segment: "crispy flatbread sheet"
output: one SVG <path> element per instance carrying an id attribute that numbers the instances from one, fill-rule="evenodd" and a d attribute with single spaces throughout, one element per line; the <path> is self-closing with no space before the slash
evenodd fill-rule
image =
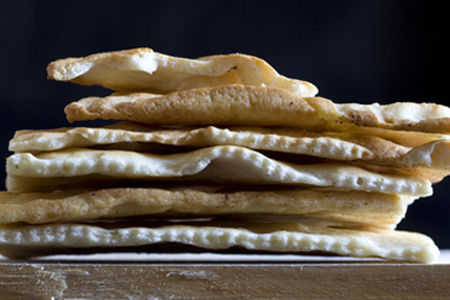
<path id="1" fill-rule="evenodd" d="M 398 130 L 375 127 L 349 126 L 345 131 L 341 131 L 341 136 L 345 137 L 350 135 L 353 136 L 369 136 L 378 137 L 392 142 L 406 147 L 417 147 L 429 143 L 442 140 L 450 140 L 450 134 L 435 133 L 414 131 Z M 338 132 L 331 132 L 331 133 L 337 136 Z M 324 131 L 323 134 L 329 134 L 330 132 Z"/>
<path id="2" fill-rule="evenodd" d="M 450 108 L 442 105 L 423 103 L 400 102 L 387 105 L 372 104 L 368 105 L 352 104 L 336 104 L 324 98 L 302 98 L 282 89 L 258 86 L 228 85 L 216 87 L 189 90 L 163 95 L 140 93 L 102 97 L 89 97 L 70 104 L 64 109 L 69 122 L 100 119 L 111 120 L 124 120 L 153 125 L 157 124 L 168 125 L 220 125 L 229 126 L 238 125 L 275 127 L 273 126 L 295 127 L 318 130 L 342 131 L 351 130 L 355 127 L 376 127 L 399 130 L 419 131 L 437 133 L 450 133 Z"/>
<path id="3" fill-rule="evenodd" d="M 450 169 L 450 140 L 439 140 L 413 148 L 403 146 L 377 137 L 352 135 L 345 135 L 329 133 L 325 134 L 289 129 L 242 128 L 219 128 L 211 126 L 203 128 L 188 128 L 172 129 L 151 127 L 125 122 L 121 122 L 113 126 L 102 128 L 88 128 L 84 127 L 64 128 L 49 130 L 19 130 L 9 144 L 9 150 L 15 152 L 33 152 L 50 151 L 69 148 L 80 147 L 102 146 L 117 150 L 124 149 L 153 153 L 159 147 L 152 144 L 179 146 L 203 147 L 219 145 L 231 145 L 242 146 L 254 149 L 314 156 L 334 160 L 349 160 L 401 168 L 423 168 Z"/>
<path id="4" fill-rule="evenodd" d="M 116 124 L 101 128 L 76 127 L 72 128 L 63 128 L 47 130 L 18 130 L 9 144 L 9 150 L 13 152 L 37 152 L 58 150 L 68 148 L 108 145 L 110 149 L 132 148 L 152 151 L 151 145 L 144 146 L 143 143 L 155 143 L 176 146 L 204 147 L 219 145 L 232 145 L 243 146 L 255 149 L 308 155 L 345 160 L 363 159 L 373 157 L 373 152 L 379 152 L 380 144 L 389 149 L 386 154 L 393 152 L 407 153 L 409 148 L 376 138 L 371 142 L 370 138 L 360 137 L 335 137 L 331 134 L 327 135 L 311 132 L 292 129 L 276 129 L 249 127 L 235 128 L 220 128 L 212 126 L 200 128 L 175 128 L 153 127 L 127 122 L 120 122 Z"/>
<path id="5" fill-rule="evenodd" d="M 314 85 L 308 82 L 287 78 L 278 74 L 266 61 L 253 56 L 239 54 L 219 55 L 193 59 L 179 58 L 158 53 L 148 48 L 135 49 L 95 54 L 85 57 L 60 59 L 49 64 L 47 68 L 48 78 L 63 81 L 71 81 L 75 83 L 87 85 L 99 85 L 116 91 L 144 91 L 163 94 L 181 90 L 229 84 L 261 85 L 278 87 L 289 91 L 300 96 L 315 96 L 318 91 Z"/>
<path id="6" fill-rule="evenodd" d="M 46 152 L 34 155 L 30 153 L 19 153 L 11 155 L 7 160 L 7 187 L 9 191 L 17 192 L 26 190 L 26 186 L 22 189 L 13 182 L 15 177 L 44 179 L 67 178 L 94 175 L 101 175 L 120 180 L 128 179 L 147 180 L 166 180 L 174 179 L 215 181 L 229 183 L 304 185 L 322 187 L 331 187 L 341 189 L 405 194 L 415 196 L 426 196 L 432 193 L 431 183 L 427 180 L 418 177 L 375 173 L 353 166 L 338 163 L 298 164 L 286 163 L 272 159 L 258 152 L 246 148 L 234 146 L 215 146 L 181 154 L 161 155 L 141 153 L 130 151 L 99 150 L 76 148 L 52 152 Z"/>
<path id="7" fill-rule="evenodd" d="M 69 222 L 102 218 L 113 218 L 148 215 L 169 215 L 176 216 L 197 215 L 202 216 L 232 214 L 239 214 L 243 215 L 258 214 L 289 215 L 294 220 L 298 215 L 336 221 L 363 224 L 367 226 L 386 227 L 392 228 L 404 217 L 407 207 L 415 199 L 411 197 L 390 194 L 349 191 L 325 191 L 309 189 L 234 190 L 229 190 L 218 187 L 214 188 L 196 187 L 179 187 L 170 189 L 154 188 L 121 188 L 94 190 L 74 190 L 56 191 L 52 193 L 22 193 L 0 192 L 0 224 L 17 223 L 21 222 L 35 224 L 55 222 Z"/>
<path id="8" fill-rule="evenodd" d="M 358 230 L 338 229 L 295 223 L 229 223 L 194 225 L 173 225 L 158 227 L 121 227 L 115 228 L 108 224 L 108 226 L 79 224 L 58 224 L 22 226 L 16 225 L 0 225 L 0 253 L 9 257 L 34 256 L 44 253 L 46 248 L 52 250 L 72 248 L 76 254 L 76 249 L 84 248 L 121 247 L 129 247 L 171 242 L 201 247 L 209 251 L 214 250 L 225 249 L 236 246 L 251 250 L 262 250 L 280 252 L 306 252 L 323 251 L 340 255 L 360 257 L 378 257 L 390 260 L 430 263 L 438 259 L 439 250 L 430 238 L 421 234 L 409 232 L 376 229 Z"/>
<path id="9" fill-rule="evenodd" d="M 412 176 L 419 177 L 423 179 L 427 180 L 433 183 L 437 183 L 443 180 L 446 176 L 450 175 L 450 170 L 434 169 L 418 167 L 416 168 L 401 168 L 382 165 L 369 164 L 361 162 L 352 162 L 351 164 L 355 166 L 363 168 L 366 170 L 378 173 L 386 174 L 390 174 Z"/>

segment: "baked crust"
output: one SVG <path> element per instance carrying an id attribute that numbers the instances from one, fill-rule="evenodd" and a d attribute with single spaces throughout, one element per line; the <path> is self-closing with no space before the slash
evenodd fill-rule
<path id="1" fill-rule="evenodd" d="M 414 147 L 403 146 L 382 138 L 348 133 L 333 132 L 319 133 L 286 128 L 259 128 L 251 127 L 229 128 L 220 128 L 212 126 L 200 128 L 166 128 L 145 126 L 134 123 L 121 122 L 110 126 L 101 128 L 80 127 L 45 130 L 22 130 L 17 132 L 9 144 L 9 150 L 15 152 L 44 152 L 70 148 L 85 147 L 105 148 L 112 150 L 130 150 L 153 153 L 160 151 L 184 151 L 186 146 L 191 147 L 205 147 L 221 145 L 233 145 L 246 147 L 256 150 L 313 156 L 332 160 L 351 161 L 359 163 L 380 165 L 398 168 L 431 168 L 443 170 L 450 170 L 450 140 L 438 140 Z M 158 145 L 169 145 L 173 148 L 162 148 Z"/>
<path id="2" fill-rule="evenodd" d="M 95 190 L 61 190 L 50 193 L 22 193 L 0 192 L 0 224 L 17 223 L 22 222 L 36 224 L 55 222 L 68 222 L 99 219 L 100 218 L 118 218 L 148 215 L 155 215 L 176 218 L 185 218 L 191 216 L 211 216 L 237 214 L 248 220 L 254 214 L 268 214 L 274 216 L 267 220 L 275 222 L 278 216 L 289 216 L 291 221 L 301 216 L 320 219 L 331 222 L 340 222 L 349 226 L 370 226 L 392 228 L 403 218 L 407 207 L 415 199 L 411 197 L 389 194 L 352 191 L 330 191 L 307 189 L 287 189 L 273 188 L 269 190 L 247 190 L 243 187 L 233 190 L 218 186 L 200 187 L 193 186 L 185 187 L 180 186 L 169 188 L 119 188 Z"/>
<path id="3" fill-rule="evenodd" d="M 257 86 L 233 85 L 194 89 L 163 95 L 140 93 L 103 97 L 89 97 L 70 104 L 64 109 L 69 122 L 100 119 L 109 120 L 124 120 L 153 125 L 184 125 L 197 126 L 210 125 L 239 126 L 294 127 L 312 130 L 345 131 L 352 131 L 359 127 L 368 127 L 438 133 L 450 133 L 450 108 L 441 105 L 426 103 L 395 103 L 388 105 L 373 104 L 369 105 L 343 104 L 336 104 L 324 98 L 302 98 L 282 89 Z"/>
<path id="4" fill-rule="evenodd" d="M 303 252 L 323 251 L 343 255 L 359 257 L 378 257 L 391 260 L 406 261 L 422 263 L 430 263 L 438 259 L 439 250 L 430 238 L 418 233 L 370 228 L 363 230 L 351 230 L 296 223 L 248 223 L 239 222 L 215 223 L 200 225 L 176 225 L 157 227 L 121 227 L 111 228 L 109 223 L 107 227 L 82 224 L 48 224 L 28 226 L 6 225 L 0 225 L 0 253 L 12 257 L 26 257 L 39 255 L 49 249 L 74 249 L 87 248 L 100 249 L 104 247 L 130 247 L 160 243 L 178 243 L 200 247 L 211 251 L 237 246 L 250 250 L 260 250 L 282 252 Z"/>
<path id="5" fill-rule="evenodd" d="M 67 183 L 81 176 L 101 175 L 117 182 L 125 180 L 162 181 L 193 181 L 220 182 L 230 184 L 250 184 L 254 185 L 279 184 L 294 186 L 312 186 L 339 189 L 394 193 L 418 196 L 429 196 L 432 192 L 431 183 L 427 180 L 419 177 L 406 174 L 378 173 L 355 166 L 341 163 L 289 163 L 273 159 L 256 151 L 247 148 L 234 146 L 216 146 L 188 152 L 166 155 L 154 154 L 115 150 L 100 150 L 76 148 L 52 152 L 46 152 L 34 155 L 30 153 L 20 153 L 12 155 L 7 159 L 7 187 L 9 191 L 25 191 L 28 185 L 24 179 L 19 186 L 14 178 L 47 180 L 56 184 L 55 179 L 68 179 Z M 45 181 L 39 185 L 45 185 Z"/>
<path id="6" fill-rule="evenodd" d="M 99 85 L 117 91 L 143 91 L 163 94 L 187 89 L 208 87 L 229 84 L 261 85 L 279 87 L 301 96 L 315 96 L 319 90 L 311 83 L 295 79 L 290 79 L 279 74 L 265 61 L 256 57 L 242 54 L 217 55 L 195 59 L 189 59 L 170 56 L 155 52 L 147 47 L 127 50 L 93 54 L 86 57 L 61 59 L 50 63 L 47 68 L 48 78 L 63 81 L 71 81 L 75 83 L 87 85 Z"/>

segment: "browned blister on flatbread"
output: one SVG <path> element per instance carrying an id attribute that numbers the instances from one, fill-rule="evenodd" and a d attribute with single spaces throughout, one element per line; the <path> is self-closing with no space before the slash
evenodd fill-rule
<path id="1" fill-rule="evenodd" d="M 388 129 L 442 133 L 450 133 L 450 108 L 441 105 L 426 103 L 395 103 L 387 105 L 372 104 L 368 105 L 352 104 L 337 104 L 324 98 L 303 98 L 281 89 L 268 87 L 237 85 L 222 86 L 188 90 L 164 95 L 141 93 L 103 97 L 90 97 L 70 104 L 64 109 L 69 122 L 100 119 L 111 120 L 124 120 L 148 124 L 179 125 L 210 125 L 241 126 L 294 127 L 307 129 L 337 131 L 351 131 L 361 127 L 378 127 Z"/>
<path id="2" fill-rule="evenodd" d="M 363 226 L 387 227 L 392 229 L 403 217 L 407 207 L 415 198 L 390 194 L 349 191 L 327 191 L 308 189 L 287 189 L 273 188 L 269 190 L 247 190 L 243 187 L 231 189 L 218 186 L 200 187 L 180 187 L 168 188 L 119 188 L 96 190 L 74 190 L 56 191 L 52 193 L 22 193 L 0 192 L 0 224 L 25 222 L 33 224 L 114 218 L 148 215 L 175 216 L 195 216 L 228 215 L 235 214 L 247 216 L 260 214 L 273 215 L 272 221 L 277 220 L 276 216 L 291 216 L 288 220 L 299 219 L 299 216 L 327 220 L 331 222 L 340 222 L 350 227 Z"/>
<path id="3" fill-rule="evenodd" d="M 155 93 L 169 93 L 174 91 L 215 86 L 229 84 L 261 85 L 278 87 L 302 96 L 315 96 L 319 90 L 312 84 L 301 80 L 287 78 L 279 74 L 265 61 L 256 57 L 241 54 L 218 55 L 194 59 L 189 59 L 170 56 L 155 52 L 148 48 L 140 48 L 128 50 L 94 54 L 86 57 L 61 59 L 50 63 L 47 68 L 48 78 L 88 85 L 99 85 L 113 90 L 124 91 L 145 91 Z"/>

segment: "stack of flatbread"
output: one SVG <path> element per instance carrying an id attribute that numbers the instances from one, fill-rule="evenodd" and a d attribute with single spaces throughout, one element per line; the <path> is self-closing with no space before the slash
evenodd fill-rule
<path id="1" fill-rule="evenodd" d="M 206 251 L 230 249 L 295 253 L 325 253 L 427 263 L 435 260 L 439 252 L 432 240 L 422 234 L 394 230 L 413 200 L 432 194 L 432 184 L 441 180 L 450 171 L 450 108 L 436 104 L 398 103 L 387 105 L 340 104 L 315 96 L 318 91 L 311 83 L 281 76 L 266 62 L 255 57 L 238 54 L 211 56 L 198 59 L 177 58 L 154 52 L 150 49 L 136 49 L 60 60 L 51 63 L 47 68 L 49 79 L 101 86 L 116 91 L 108 97 L 89 97 L 70 104 L 64 109 L 69 122 L 100 119 L 117 121 L 105 127 L 76 127 L 47 130 L 20 130 L 8 144 L 13 153 L 7 160 L 7 191 L 0 194 L 0 253 L 12 257 L 18 257 L 69 251 L 103 251 L 131 249 L 148 249 L 163 244 L 174 250 L 181 245 Z"/>

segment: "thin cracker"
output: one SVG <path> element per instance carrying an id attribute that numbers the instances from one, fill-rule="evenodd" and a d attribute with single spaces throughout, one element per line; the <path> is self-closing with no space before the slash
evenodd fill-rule
<path id="1" fill-rule="evenodd" d="M 121 188 L 93 190 L 56 191 L 52 193 L 22 193 L 0 192 L 0 224 L 17 223 L 22 222 L 36 224 L 55 222 L 70 222 L 84 220 L 94 220 L 100 218 L 116 218 L 147 215 L 198 215 L 202 216 L 230 214 L 254 214 L 299 215 L 343 222 L 356 223 L 380 227 L 394 227 L 404 216 L 407 207 L 414 199 L 410 197 L 390 194 L 349 191 L 324 191 L 308 189 L 282 189 L 260 190 L 253 191 L 242 188 L 232 191 L 223 190 L 219 187 L 206 189 L 201 187 L 178 187 L 173 189 L 151 188 Z"/>
<path id="2" fill-rule="evenodd" d="M 368 105 L 344 104 L 336 104 L 324 98 L 303 98 L 281 89 L 268 87 L 237 85 L 222 86 L 188 90 L 164 95 L 141 93 L 103 97 L 88 97 L 72 103 L 65 107 L 65 111 L 67 118 L 70 122 L 100 119 L 111 120 L 125 120 L 147 124 L 184 125 L 200 126 L 205 125 L 221 125 L 230 126 L 237 125 L 277 127 L 275 126 L 295 127 L 318 130 L 341 131 L 352 130 L 353 127 L 377 127 L 389 129 L 438 133 L 450 133 L 450 108 L 442 105 L 427 103 L 418 104 L 409 102 L 395 103 L 387 105 L 372 104 Z"/>
<path id="3" fill-rule="evenodd" d="M 77 224 L 55 224 L 32 226 L 20 226 L 4 225 L 0 226 L 0 253 L 10 257 L 37 255 L 45 248 L 55 251 L 59 248 L 68 249 L 115 247 L 129 247 L 171 242 L 197 246 L 211 251 L 238 246 L 251 250 L 260 250 L 280 252 L 306 252 L 323 251 L 343 255 L 359 257 L 378 257 L 391 260 L 407 261 L 423 263 L 431 263 L 438 258 L 439 250 L 429 237 L 416 233 L 386 230 L 358 230 L 336 229 L 296 223 L 290 224 L 270 224 L 230 223 L 226 224 L 206 224 L 202 226 L 175 225 L 152 228 L 146 227 L 123 227 L 108 229 L 97 226 Z"/>
<path id="4" fill-rule="evenodd" d="M 216 146 L 185 153 L 166 155 L 147 154 L 129 151 L 98 150 L 86 149 L 70 149 L 53 152 L 47 152 L 34 155 L 30 153 L 20 153 L 11 155 L 7 160 L 7 172 L 9 179 L 7 186 L 9 191 L 25 191 L 21 187 L 11 182 L 15 177 L 25 178 L 50 179 L 67 178 L 94 175 L 103 175 L 112 179 L 159 180 L 172 180 L 176 179 L 217 181 L 231 183 L 305 185 L 378 192 L 406 194 L 416 196 L 426 196 L 432 193 L 431 183 L 427 180 L 415 176 L 380 174 L 345 164 L 333 163 L 311 164 L 295 164 L 278 161 L 270 158 L 258 152 L 246 148 L 234 146 Z"/>
<path id="5" fill-rule="evenodd" d="M 15 152 L 32 152 L 49 151 L 77 147 L 106 146 L 110 149 L 120 150 L 124 148 L 148 152 L 153 152 L 154 148 L 151 143 L 176 146 L 205 147 L 219 145 L 233 145 L 247 147 L 253 149 L 314 156 L 334 160 L 357 161 L 369 164 L 378 164 L 400 168 L 419 168 L 450 169 L 450 140 L 439 140 L 415 147 L 407 147 L 376 137 L 334 133 L 316 133 L 292 129 L 242 128 L 219 128 L 211 126 L 203 128 L 177 128 L 173 129 L 152 127 L 125 122 L 121 122 L 112 126 L 101 128 L 89 128 L 85 127 L 65 128 L 49 130 L 19 130 L 9 144 L 9 150 Z"/>
<path id="6" fill-rule="evenodd" d="M 147 47 L 128 50 L 94 54 L 86 57 L 60 59 L 49 64 L 47 68 L 48 78 L 63 81 L 67 81 L 87 85 L 99 85 L 113 90 L 124 91 L 145 91 L 155 93 L 169 93 L 175 91 L 228 84 L 262 85 L 279 87 L 302 96 L 315 96 L 318 91 L 314 85 L 308 82 L 294 79 L 290 79 L 279 74 L 265 61 L 253 56 L 238 54 L 220 55 L 205 57 L 198 59 L 188 59 L 170 56 L 155 52 Z"/>

